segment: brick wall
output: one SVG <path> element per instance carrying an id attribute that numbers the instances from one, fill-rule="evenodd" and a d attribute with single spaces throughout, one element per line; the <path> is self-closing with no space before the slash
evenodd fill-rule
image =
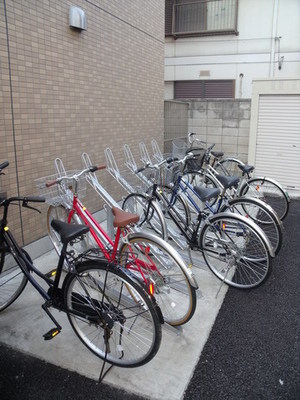
<path id="1" fill-rule="evenodd" d="M 75 3 L 85 11 L 87 18 L 87 31 L 78 32 L 70 29 L 68 22 L 69 7 L 73 2 L 65 0 L 0 0 L 0 108 L 1 136 L 0 161 L 9 160 L 10 166 L 5 177 L 1 177 L 0 189 L 8 191 L 8 195 L 37 193 L 33 183 L 34 179 L 54 173 L 54 158 L 61 157 L 67 169 L 81 168 L 80 155 L 85 151 L 90 154 L 92 161 L 97 164 L 105 163 L 104 149 L 111 146 L 117 159 L 122 159 L 122 145 L 126 142 L 137 152 L 137 142 L 151 137 L 161 141 L 163 134 L 163 112 L 164 18 L 164 0 L 117 0 L 89 1 L 79 0 Z M 42 216 L 22 209 L 22 219 L 24 242 L 28 243 L 46 234 L 46 206 L 41 206 Z M 99 177 L 117 200 L 122 194 L 117 185 L 106 173 L 100 172 Z M 102 205 L 91 191 L 85 203 L 94 211 L 100 209 Z M 21 235 L 19 212 L 17 208 L 9 224 Z"/>

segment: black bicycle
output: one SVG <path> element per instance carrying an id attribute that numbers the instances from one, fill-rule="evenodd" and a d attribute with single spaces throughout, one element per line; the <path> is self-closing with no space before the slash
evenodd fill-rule
<path id="1" fill-rule="evenodd" d="M 159 349 L 161 338 L 161 325 L 163 321 L 159 307 L 155 304 L 155 299 L 148 294 L 129 272 L 120 266 L 109 263 L 93 248 L 75 258 L 67 248 L 69 243 L 79 240 L 90 230 L 86 225 L 69 224 L 56 220 L 52 220 L 52 226 L 59 234 L 63 245 L 59 259 L 57 268 L 44 274 L 35 267 L 27 252 L 19 246 L 8 226 L 8 210 L 10 205 L 17 204 L 36 210 L 28 203 L 37 203 L 44 202 L 43 197 L 21 197 L 1 198 L 0 205 L 3 209 L 3 217 L 0 223 L 0 311 L 4 310 L 18 298 L 29 281 L 45 300 L 42 307 L 55 326 L 43 335 L 45 340 L 52 339 L 63 329 L 51 313 L 50 308 L 57 309 L 66 313 L 72 328 L 87 348 L 97 356 L 111 364 L 123 367 L 135 367 L 145 364 L 153 358 Z M 10 164 L 5 162 L 0 165 L 0 174 Z M 68 266 L 68 273 L 63 272 L 63 266 L 66 261 Z M 44 282 L 41 286 L 34 276 L 41 278 Z"/>

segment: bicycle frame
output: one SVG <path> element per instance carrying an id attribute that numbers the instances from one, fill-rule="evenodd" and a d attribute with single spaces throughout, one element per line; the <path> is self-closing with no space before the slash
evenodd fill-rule
<path id="1" fill-rule="evenodd" d="M 109 262 L 116 263 L 118 260 L 118 255 L 119 245 L 122 237 L 123 242 L 126 242 L 126 237 L 131 233 L 125 228 L 117 227 L 116 235 L 114 241 L 96 220 L 87 209 L 79 200 L 75 192 L 73 198 L 73 205 L 68 216 L 68 222 L 70 223 L 74 214 L 76 214 L 81 217 L 85 225 L 89 226 L 91 234 L 104 256 Z M 147 265 L 141 260 L 131 255 L 130 256 L 129 261 L 126 266 L 129 271 L 138 272 L 141 276 L 151 295 L 153 290 L 153 289 L 143 270 L 158 271 L 154 263 L 152 263 L 150 257 Z"/>
<path id="2" fill-rule="evenodd" d="M 56 276 L 54 281 L 47 277 L 34 266 L 32 262 L 29 261 L 22 251 L 14 237 L 7 226 L 1 226 L 0 250 L 1 250 L 0 271 L 2 272 L 5 256 L 5 252 L 6 250 L 13 255 L 12 256 L 24 275 L 26 276 L 29 281 L 45 300 L 48 301 L 52 298 L 48 294 L 43 288 L 30 273 L 35 273 L 49 285 L 57 288 L 60 276 Z"/>
<path id="3" fill-rule="evenodd" d="M 158 185 L 154 183 L 153 187 L 152 198 L 157 198 L 158 200 L 163 202 L 167 209 L 167 212 L 170 216 L 173 221 L 185 238 L 189 244 L 191 248 L 198 247 L 197 240 L 197 236 L 202 219 L 202 214 L 201 211 L 198 215 L 198 222 L 195 227 L 192 228 L 190 224 L 187 224 L 178 211 L 174 207 L 175 202 L 178 190 L 172 190 L 171 200 L 167 199 L 163 192 L 158 189 Z M 149 202 L 147 213 L 149 212 L 151 204 Z"/>

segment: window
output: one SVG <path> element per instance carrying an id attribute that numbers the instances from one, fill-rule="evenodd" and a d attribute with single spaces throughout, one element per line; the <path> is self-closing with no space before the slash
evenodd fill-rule
<path id="1" fill-rule="evenodd" d="M 187 81 L 175 81 L 175 99 L 180 99 L 203 98 L 235 98 L 235 80 L 189 80 Z"/>
<path id="2" fill-rule="evenodd" d="M 237 35 L 237 18 L 238 0 L 199 0 L 195 1 L 189 0 L 166 0 L 165 5 L 165 31 L 166 35 L 181 36 L 192 36 L 235 33 Z"/>

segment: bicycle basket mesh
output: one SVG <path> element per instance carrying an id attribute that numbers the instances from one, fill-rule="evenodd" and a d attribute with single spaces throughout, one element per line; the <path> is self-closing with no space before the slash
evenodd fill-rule
<path id="1" fill-rule="evenodd" d="M 161 184 L 162 186 L 167 185 L 169 185 L 176 182 L 179 175 L 181 171 L 181 165 L 176 163 L 170 166 L 166 166 L 161 172 Z"/>
<path id="2" fill-rule="evenodd" d="M 187 145 L 185 141 L 181 139 L 176 139 L 172 141 L 172 153 L 173 157 L 176 157 L 180 159 L 184 157 L 186 153 L 187 147 Z"/>
<path id="3" fill-rule="evenodd" d="M 68 204 L 72 204 L 74 184 L 75 184 L 74 179 L 67 179 L 63 181 L 59 184 L 54 184 L 53 186 L 47 187 L 46 184 L 54 181 L 59 178 L 59 174 L 55 174 L 40 178 L 35 180 L 35 184 L 38 189 L 41 196 L 45 197 L 45 201 L 50 205 L 55 206 Z M 83 198 L 86 193 L 86 181 L 85 177 L 80 177 L 78 180 L 77 192 L 79 198 Z M 79 172 L 72 169 L 72 171 L 67 171 L 65 175 L 73 175 Z"/>
<path id="4" fill-rule="evenodd" d="M 194 157 L 193 159 L 188 159 L 186 162 L 186 170 L 190 171 L 193 170 L 193 171 L 201 169 L 203 165 L 205 158 L 206 150 L 202 148 L 194 148 L 190 150 L 193 153 Z"/>

